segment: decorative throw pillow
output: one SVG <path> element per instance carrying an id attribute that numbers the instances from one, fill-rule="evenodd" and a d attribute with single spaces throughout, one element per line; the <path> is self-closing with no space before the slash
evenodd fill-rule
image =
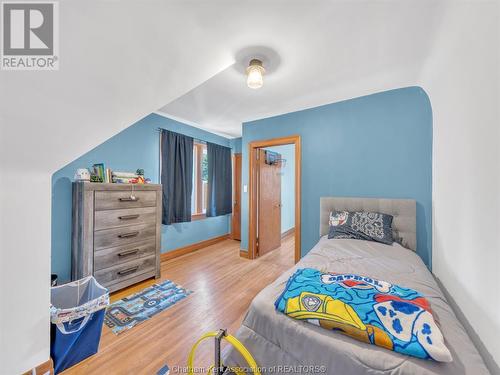
<path id="1" fill-rule="evenodd" d="M 392 230 L 392 224 L 393 216 L 387 214 L 372 212 L 359 212 L 338 211 L 330 213 L 329 226 L 330 226 L 328 238 L 342 238 L 367 240 L 379 242 L 386 244 L 391 244 L 394 242 Z"/>

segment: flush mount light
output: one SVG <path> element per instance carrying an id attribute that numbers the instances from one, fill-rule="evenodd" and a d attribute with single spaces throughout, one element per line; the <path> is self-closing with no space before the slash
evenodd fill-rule
<path id="1" fill-rule="evenodd" d="M 252 59 L 249 64 L 248 68 L 246 69 L 247 77 L 247 84 L 249 88 L 256 89 L 263 87 L 263 74 L 266 72 L 262 65 L 262 61 L 258 59 Z"/>

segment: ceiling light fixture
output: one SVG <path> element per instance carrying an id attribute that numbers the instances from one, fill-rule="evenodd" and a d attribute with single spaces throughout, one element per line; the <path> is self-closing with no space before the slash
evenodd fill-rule
<path id="1" fill-rule="evenodd" d="M 256 89 L 263 87 L 263 74 L 266 72 L 262 65 L 262 61 L 258 59 L 252 59 L 249 64 L 246 70 L 247 76 L 247 84 L 249 88 Z"/>

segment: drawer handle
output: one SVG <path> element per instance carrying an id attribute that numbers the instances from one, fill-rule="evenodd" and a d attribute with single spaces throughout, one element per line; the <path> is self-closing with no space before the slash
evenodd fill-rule
<path id="1" fill-rule="evenodd" d="M 118 253 L 119 258 L 120 257 L 124 257 L 137 254 L 139 250 L 138 247 L 137 249 L 133 249 L 131 250 Z"/>
<path id="2" fill-rule="evenodd" d="M 130 220 L 139 218 L 140 215 L 138 214 L 132 214 L 134 215 L 129 215 L 119 216 L 118 218 L 121 220 Z"/>
<path id="3" fill-rule="evenodd" d="M 119 201 L 124 202 L 132 202 L 140 200 L 138 199 L 140 198 L 133 195 L 132 195 L 128 197 L 123 197 L 119 198 Z"/>
<path id="4" fill-rule="evenodd" d="M 135 232 L 126 233 L 118 235 L 119 238 L 125 238 L 134 237 L 138 235 L 139 233 L 139 231 L 135 231 Z"/>
<path id="5" fill-rule="evenodd" d="M 135 272 L 139 267 L 140 266 L 137 266 L 122 270 L 116 273 L 120 276 L 126 275 Z"/>

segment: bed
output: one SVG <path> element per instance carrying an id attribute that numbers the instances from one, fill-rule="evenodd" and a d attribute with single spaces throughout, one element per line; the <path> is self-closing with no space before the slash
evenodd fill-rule
<path id="1" fill-rule="evenodd" d="M 481 357 L 449 305 L 432 275 L 416 253 L 416 209 L 414 200 L 351 198 L 329 198 L 320 199 L 320 239 L 313 249 L 294 266 L 256 296 L 252 303 L 236 336 L 249 349 L 259 366 L 268 368 L 267 372 L 287 373 L 370 374 L 472 374 L 476 375 L 489 373 Z M 326 272 L 351 273 L 367 276 L 408 287 L 420 292 L 428 299 L 453 358 L 452 362 L 444 363 L 410 357 L 358 341 L 344 335 L 318 327 L 303 321 L 294 320 L 275 310 L 274 302 L 283 290 L 289 277 L 299 268 L 313 268 Z M 393 232 L 397 241 L 390 245 L 368 241 L 348 239 L 327 239 L 329 212 L 342 210 L 380 212 L 393 215 Z M 245 366 L 244 362 L 230 346 L 223 354 L 224 364 L 231 366 Z"/>

